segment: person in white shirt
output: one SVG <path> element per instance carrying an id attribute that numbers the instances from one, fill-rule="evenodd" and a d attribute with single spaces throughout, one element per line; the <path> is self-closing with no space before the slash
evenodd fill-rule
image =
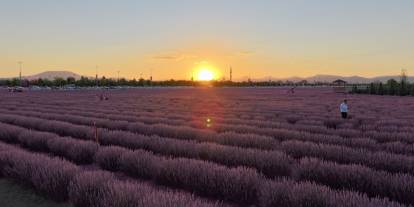
<path id="1" fill-rule="evenodd" d="M 349 111 L 348 107 L 347 100 L 345 100 L 341 103 L 340 107 L 340 111 L 343 119 L 347 119 L 348 117 L 348 111 Z"/>

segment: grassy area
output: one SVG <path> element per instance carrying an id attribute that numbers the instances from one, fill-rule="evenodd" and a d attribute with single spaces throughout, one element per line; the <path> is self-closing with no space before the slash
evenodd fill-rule
<path id="1" fill-rule="evenodd" d="M 26 188 L 12 181 L 5 179 L 0 179 L 0 203 L 2 207 L 73 207 L 72 205 L 66 204 L 58 204 L 43 197 L 37 194 L 31 189 Z"/>

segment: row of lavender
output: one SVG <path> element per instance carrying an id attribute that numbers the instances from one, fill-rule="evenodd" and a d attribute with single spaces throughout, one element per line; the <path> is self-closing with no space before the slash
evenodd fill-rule
<path id="1" fill-rule="evenodd" d="M 186 158 L 213 162 L 218 164 L 235 167 L 240 166 L 253 167 L 268 178 L 261 178 L 266 181 L 272 178 L 282 176 L 298 180 L 309 180 L 330 186 L 331 188 L 367 192 L 369 196 L 389 197 L 403 203 L 409 203 L 400 192 L 405 189 L 410 194 L 412 159 L 412 124 L 410 120 L 409 106 L 388 109 L 383 106 L 374 106 L 366 114 L 362 109 L 358 117 L 345 121 L 329 118 L 324 114 L 317 114 L 327 110 L 329 114 L 336 113 L 337 109 L 318 105 L 314 111 L 302 108 L 316 103 L 314 98 L 310 101 L 305 99 L 312 97 L 307 94 L 305 98 L 294 95 L 287 98 L 275 98 L 259 97 L 254 102 L 250 101 L 258 95 L 247 94 L 249 97 L 233 98 L 221 101 L 220 97 L 205 96 L 195 99 L 199 106 L 191 108 L 193 100 L 182 95 L 175 98 L 175 94 L 139 98 L 134 93 L 127 93 L 114 95 L 123 99 L 95 103 L 86 97 L 87 94 L 70 94 L 54 93 L 63 100 L 53 100 L 55 106 L 40 104 L 45 98 L 32 96 L 22 104 L 16 103 L 17 107 L 6 107 L 13 102 L 0 100 L 3 109 L 10 109 L 18 111 L 3 110 L 4 114 L 19 114 L 23 117 L 29 117 L 34 122 L 49 122 L 41 126 L 20 121 L 14 122 L 12 117 L 4 118 L 3 122 L 57 133 L 63 136 L 73 134 L 67 130 L 46 129 L 48 125 L 55 127 L 68 127 L 72 130 L 80 130 L 80 135 L 76 134 L 75 138 L 89 139 L 93 137 L 90 126 L 91 122 L 97 121 L 97 125 L 105 129 L 99 129 L 103 134 L 100 144 L 107 145 L 113 144 L 126 148 L 115 148 L 122 153 L 118 156 L 110 156 L 110 161 L 99 162 L 97 156 L 101 151 L 101 147 L 86 156 L 78 156 L 87 158 L 77 158 L 76 148 L 68 151 L 72 145 L 82 148 L 83 144 L 75 144 L 78 139 L 57 137 L 57 139 L 65 140 L 66 144 L 48 139 L 42 144 L 36 141 L 26 144 L 23 134 L 12 139 L 22 141 L 22 146 L 35 150 L 37 145 L 44 147 L 37 150 L 51 151 L 54 155 L 65 156 L 71 160 L 90 163 L 114 163 L 115 169 L 129 174 L 124 163 L 126 155 L 137 149 L 146 150 L 139 154 L 151 161 L 160 161 L 163 165 L 170 163 L 170 158 L 162 156 L 172 156 L 174 160 Z M 210 128 L 220 133 L 198 129 L 205 127 L 201 121 L 193 121 L 195 117 L 213 117 L 216 125 Z M 157 173 L 148 179 L 161 182 L 157 175 L 165 167 L 156 165 L 144 165 Z M 190 190 L 187 184 L 178 188 Z M 55 123 L 44 119 L 65 121 Z M 282 106 L 288 101 L 293 103 L 289 106 Z M 239 133 L 221 133 L 233 130 Z M 211 98 L 210 103 L 205 102 L 206 97 Z M 80 101 L 73 97 L 83 97 Z M 230 115 L 220 115 L 224 111 Z M 266 105 L 260 102 L 273 102 Z M 295 115 L 290 115 L 291 111 L 295 111 Z M 176 127 L 183 125 L 194 127 Z M 252 133 L 244 136 L 240 133 Z M 407 183 L 407 186 L 395 183 Z M 385 170 L 391 173 L 385 173 L 380 170 Z M 403 171 L 409 174 L 398 174 Z M 74 104 L 69 108 L 68 103 Z M 44 114 L 30 111 L 44 112 Z M 310 156 L 319 158 L 306 158 Z M 202 195 L 201 191 L 195 192 Z M 334 162 L 320 161 L 329 160 Z"/>
<path id="2" fill-rule="evenodd" d="M 368 199 L 361 195 L 349 192 L 338 192 L 332 191 L 325 187 L 309 183 L 296 183 L 285 179 L 273 181 L 264 179 L 252 170 L 244 168 L 228 168 L 213 164 L 191 160 L 163 158 L 144 151 L 129 151 L 123 148 L 109 147 L 97 148 L 95 159 L 103 168 L 114 171 L 121 170 L 134 177 L 152 179 L 160 184 L 182 188 L 200 194 L 233 201 L 253 203 L 258 203 L 262 206 L 272 206 L 276 204 L 287 206 L 297 206 L 306 201 L 310 205 L 349 206 L 398 206 L 398 204 L 378 199 Z M 64 200 L 66 195 L 72 195 L 71 200 L 79 206 L 91 206 L 92 201 L 98 201 L 96 197 L 91 200 L 90 196 L 104 196 L 108 193 L 120 194 L 108 198 L 122 196 L 116 200 L 122 206 L 131 199 L 136 199 L 135 193 L 126 198 L 123 189 L 106 189 L 107 176 L 100 175 L 83 176 L 70 185 L 68 192 L 65 192 L 65 186 L 74 176 L 75 167 L 69 167 L 53 165 L 40 168 L 40 164 L 46 165 L 53 161 L 47 159 L 37 162 L 37 156 L 29 155 L 23 157 L 14 151 L 4 155 L 0 161 L 2 174 L 22 180 L 44 192 L 50 194 L 56 199 Z M 27 136 L 27 131 L 13 141 L 20 140 L 23 146 L 36 146 L 37 136 Z M 66 140 L 59 145 L 61 150 L 74 145 Z M 30 173 L 27 169 L 35 169 L 34 173 Z M 77 152 L 68 150 L 68 154 L 73 154 Z M 130 190 L 137 190 L 131 187 L 124 187 Z M 49 139 L 65 139 L 59 137 L 51 138 Z M 352 199 L 352 205 L 346 199 Z M 290 194 L 300 192 L 300 195 Z M 59 186 L 59 191 L 55 190 Z M 71 171 L 67 172 L 68 167 Z"/>
<path id="3" fill-rule="evenodd" d="M 253 123 L 249 120 L 248 122 L 240 120 L 215 118 L 214 122 L 215 122 L 213 129 L 217 131 L 225 131 L 230 126 L 238 125 L 247 126 L 250 128 L 255 127 L 272 129 L 276 128 L 281 129 L 285 129 L 332 135 L 334 134 L 338 134 L 342 136 L 363 136 L 366 134 L 370 135 L 375 130 L 379 130 L 376 128 L 372 129 L 368 129 L 368 125 L 364 124 L 364 121 L 358 119 L 350 123 L 349 122 L 344 125 L 345 121 L 334 119 L 327 119 L 322 121 L 322 126 L 308 124 L 315 122 L 309 120 L 304 124 L 297 124 L 293 125 L 285 123 L 272 124 L 272 126 L 267 126 L 267 122 L 262 121 Z M 47 106 L 48 110 L 55 109 L 60 111 L 64 108 L 66 114 L 79 114 L 79 110 L 92 116 L 100 116 L 100 118 L 106 118 L 114 120 L 122 120 L 142 122 L 147 124 L 162 123 L 170 125 L 185 125 L 189 122 L 192 127 L 205 128 L 205 120 L 182 120 L 163 118 L 157 118 L 152 115 L 147 113 L 139 114 L 129 112 L 125 114 L 121 112 L 116 112 L 108 110 L 98 110 L 95 105 L 94 108 L 89 108 L 84 106 L 75 108 L 71 107 L 65 107 Z M 350 129 L 342 126 L 350 125 L 355 126 L 364 126 L 365 131 L 362 133 L 354 129 Z M 399 132 L 411 132 L 412 127 L 399 128 Z M 41 106 L 35 105 L 27 108 L 29 110 L 35 107 L 39 110 L 43 110 Z M 23 109 L 28 106 L 18 106 L 19 110 Z M 9 109 L 15 110 L 17 108 L 12 105 Z M 237 130 L 238 128 L 233 127 L 232 130 Z M 337 130 L 328 129 L 333 128 Z"/>
<path id="4" fill-rule="evenodd" d="M 157 109 L 163 108 L 170 110 L 167 112 L 163 111 L 162 115 L 166 115 L 174 107 L 169 107 L 171 102 L 179 102 L 179 105 L 189 105 L 184 103 L 188 102 L 194 105 L 191 100 L 183 98 L 182 95 L 178 98 L 174 98 L 178 94 L 175 92 L 167 96 L 165 93 L 154 95 L 136 100 L 138 94 L 128 92 L 124 94 L 110 94 L 122 97 L 122 102 L 112 99 L 110 103 L 106 104 L 97 104 L 92 101 L 84 97 L 91 94 L 77 94 L 53 93 L 53 98 L 60 98 L 52 103 L 59 107 L 69 104 L 75 104 L 82 107 L 90 106 L 95 107 L 101 105 L 101 108 L 119 108 L 118 112 L 123 111 L 127 113 L 131 113 L 135 110 L 139 110 L 142 108 L 149 108 L 144 110 L 153 110 L 148 116 L 158 113 Z M 292 107 L 295 111 L 295 115 L 288 117 L 291 123 L 297 122 L 293 126 L 297 125 L 300 122 L 307 123 L 301 128 L 305 129 L 313 126 L 308 124 L 316 121 L 315 130 L 319 130 L 320 120 L 324 118 L 324 112 L 320 110 L 327 106 L 319 106 L 322 104 L 315 104 L 311 106 L 317 109 L 305 111 L 302 106 L 316 101 L 321 102 L 320 97 L 325 101 L 330 102 L 330 100 L 325 100 L 325 96 L 338 102 L 338 98 L 324 92 L 322 97 L 305 93 L 301 94 L 303 97 L 298 96 L 286 97 L 281 96 L 275 91 L 268 91 L 280 96 L 273 98 L 268 98 L 261 102 L 270 103 L 259 105 L 266 107 L 260 111 L 264 111 L 272 116 L 274 111 L 276 115 L 280 112 L 292 113 Z M 363 128 L 376 125 L 371 123 L 379 123 L 381 126 L 373 129 L 378 130 L 384 127 L 387 132 L 391 131 L 390 129 L 397 127 L 396 131 L 401 132 L 407 132 L 407 129 L 413 128 L 409 118 L 410 113 L 406 113 L 411 108 L 402 106 L 408 105 L 405 99 L 403 104 L 398 103 L 402 99 L 393 99 L 387 100 L 387 104 L 400 104 L 399 107 L 385 108 L 385 103 L 377 104 L 379 98 L 372 99 L 373 104 L 368 104 L 364 101 L 370 97 L 365 95 L 360 101 L 359 105 L 362 110 L 361 115 L 358 119 L 364 121 L 361 123 L 355 122 Z M 232 107 L 239 110 L 232 110 L 228 107 L 232 104 L 220 104 L 225 106 L 224 111 L 230 110 L 229 113 L 221 114 L 218 117 L 230 114 L 231 117 L 248 115 L 257 113 L 244 105 L 251 105 L 248 98 L 241 102 L 238 98 L 230 99 L 227 97 L 223 100 L 229 100 L 224 103 L 242 102 L 246 104 L 236 107 Z M 176 117 L 187 112 L 190 121 L 192 115 L 200 116 L 203 110 L 209 110 L 209 104 L 205 101 L 200 104 L 204 107 L 197 107 L 198 111 L 188 110 L 187 108 L 174 111 L 178 113 L 169 113 Z M 280 122 L 277 118 L 263 123 L 269 123 Z M 374 108 L 372 111 L 377 113 L 367 113 L 363 114 L 364 110 L 368 110 Z M 38 102 L 45 103 L 42 99 L 44 95 L 43 93 L 41 97 L 37 97 Z M 220 102 L 219 97 L 215 97 L 211 102 Z M 29 103 L 35 103 L 33 95 L 28 102 Z M 358 103 L 357 97 L 352 97 L 353 101 Z M 196 94 L 202 97 L 195 100 L 204 99 L 202 94 Z M 254 97 L 255 95 L 249 94 L 244 97 Z M 288 101 L 293 106 L 285 106 Z M 153 96 L 156 101 L 151 101 Z M 259 93 L 267 94 L 264 91 Z M 270 110 L 275 107 L 277 110 Z M 243 91 L 244 94 L 249 91 Z M 68 99 L 69 96 L 74 98 Z M 301 118 L 306 116 L 306 119 Z M 286 125 L 281 126 L 286 128 Z M 399 120 L 405 120 L 404 122 Z M 246 123 L 246 125 L 252 123 Z M 251 119 L 250 115 L 248 118 Z M 162 107 L 157 106 L 162 105 Z"/>
<path id="5" fill-rule="evenodd" d="M 298 137 L 303 137 L 309 141 L 309 137 L 316 137 L 315 141 L 330 144 L 339 144 L 354 147 L 366 148 L 367 147 L 379 151 L 389 151 L 397 153 L 406 153 L 413 154 L 414 149 L 413 138 L 410 134 L 404 133 L 386 133 L 370 132 L 364 133 L 365 137 L 360 137 L 356 134 L 350 131 L 342 130 L 338 130 L 335 132 L 339 135 L 330 135 L 311 133 L 292 131 L 294 130 L 278 129 L 262 129 L 249 126 L 238 126 L 222 124 L 220 127 L 222 132 L 233 131 L 240 133 L 244 133 L 257 134 L 267 136 L 272 136 L 277 139 L 294 139 Z M 139 124 L 146 122 L 132 121 L 127 118 L 122 118 L 122 116 L 110 117 L 107 115 L 101 115 L 97 113 L 83 112 L 78 111 L 68 114 L 62 109 L 58 110 L 49 110 L 35 109 L 45 113 L 51 113 L 47 118 L 55 119 L 60 118 L 53 114 L 65 115 L 66 119 L 73 117 L 76 119 L 83 116 L 90 117 L 97 117 L 94 119 L 102 119 L 108 121 L 107 118 L 119 125 L 120 123 L 124 128 L 130 122 Z M 37 114 L 33 112 L 33 108 L 29 108 L 27 109 L 18 109 L 21 110 L 28 111 Z M 205 130 L 201 130 L 200 133 L 205 133 Z M 188 128 L 194 131 L 194 128 Z M 157 124 L 155 122 L 151 125 Z M 12 112 L 16 113 L 18 112 L 14 111 Z M 77 114 L 76 116 L 72 114 Z"/>
<path id="6" fill-rule="evenodd" d="M 270 136 L 275 136 L 275 138 L 284 139 L 282 138 L 290 139 L 289 134 L 295 134 L 295 136 L 310 133 L 315 136 L 323 136 L 325 141 L 325 137 L 334 138 L 353 138 L 362 139 L 366 142 L 375 142 L 384 143 L 384 145 L 381 149 L 387 150 L 390 148 L 405 148 L 401 150 L 404 150 L 408 148 L 414 149 L 414 139 L 406 129 L 399 132 L 389 133 L 380 132 L 371 130 L 367 130 L 362 133 L 356 130 L 345 129 L 340 127 L 345 121 L 328 119 L 324 121 L 326 125 L 336 129 L 334 130 L 329 130 L 325 127 L 304 125 L 300 126 L 296 125 L 294 128 L 284 125 L 277 128 L 263 128 L 246 125 L 237 125 L 237 123 L 228 124 L 224 123 L 215 123 L 213 129 L 219 132 L 234 131 L 240 133 L 249 133 Z M 94 109 L 84 109 L 78 108 L 74 109 L 62 107 L 54 109 L 50 109 L 51 107 L 47 109 L 43 109 L 39 106 L 25 107 L 19 107 L 19 110 L 27 110 L 32 111 L 35 107 L 37 111 L 41 111 L 47 113 L 55 113 L 64 114 L 68 116 L 74 115 L 109 119 L 116 122 L 120 121 L 124 121 L 149 124 L 157 124 L 178 125 L 180 126 L 185 125 L 180 121 L 170 121 L 159 118 L 136 118 L 135 116 L 127 115 L 111 115 L 105 111 L 102 111 Z M 205 122 L 196 121 L 198 122 L 190 122 L 192 126 L 198 126 L 198 128 L 205 128 Z M 348 125 L 363 125 L 359 120 L 354 123 L 345 123 Z M 287 131 L 289 135 L 277 136 L 281 132 L 285 132 Z M 411 129 L 414 127 L 403 127 Z"/>
<path id="7" fill-rule="evenodd" d="M 295 113 L 299 115 L 306 115 L 307 118 L 313 117 L 317 118 L 326 113 L 323 109 L 328 108 L 337 110 L 337 102 L 333 105 L 329 102 L 328 98 L 338 102 L 340 98 L 324 93 L 323 96 L 316 99 L 308 94 L 300 94 L 304 97 L 298 96 L 280 96 L 281 94 L 274 94 L 275 91 L 269 91 L 274 98 L 267 99 L 261 102 L 268 104 L 261 104 L 260 107 L 263 107 L 260 112 L 265 117 L 271 117 L 269 111 L 292 113 L 290 105 L 296 106 Z M 172 115 L 189 113 L 188 108 L 182 108 L 197 103 L 202 99 L 206 99 L 202 94 L 198 94 L 201 98 L 189 100 L 182 97 L 173 99 L 171 96 L 176 96 L 176 93 L 170 95 L 160 94 L 139 99 L 139 93 L 127 93 L 123 95 L 116 94 L 110 94 L 119 98 L 111 99 L 111 102 L 105 106 L 113 105 L 110 108 L 118 107 L 124 110 L 131 112 L 135 109 L 150 110 L 156 113 L 165 109 L 169 110 Z M 410 110 L 408 107 L 401 107 L 389 109 L 383 106 L 386 104 L 393 104 L 400 101 L 390 98 L 382 103 L 378 103 L 380 98 L 376 97 L 371 104 L 357 100 L 357 98 L 352 98 L 357 106 L 351 108 L 356 114 L 361 114 L 365 113 L 362 118 L 367 116 L 374 117 L 369 121 L 376 120 L 374 115 L 384 109 L 384 111 L 391 111 L 394 118 L 405 119 L 409 118 L 405 112 Z M 240 117 L 244 119 L 250 119 L 258 117 L 248 115 L 259 113 L 250 109 L 248 99 L 241 100 L 224 98 L 228 101 L 217 100 L 216 96 L 211 102 L 219 102 L 225 110 L 230 112 L 225 114 L 234 117 Z M 71 93 L 70 95 L 77 98 L 71 99 L 65 99 L 69 94 L 61 93 L 53 93 L 51 98 L 59 98 L 59 101 L 51 101 L 58 106 L 77 104 L 84 106 L 94 102 L 94 100 L 88 100 L 86 96 L 91 94 L 80 95 Z M 175 102 L 179 102 L 174 107 L 178 107 L 175 112 L 171 111 L 172 107 L 168 107 Z M 301 106 L 312 105 L 313 111 L 305 111 L 306 107 Z M 201 101 L 202 106 L 210 106 L 211 104 Z M 44 102 L 40 97 L 37 101 L 43 104 Z M 35 97 L 30 97 L 32 103 Z M 198 115 L 204 111 L 197 111 Z M 363 99 L 367 99 L 370 97 L 364 96 Z M 240 102 L 243 104 L 233 104 Z M 372 111 L 367 114 L 366 111 Z M 408 104 L 405 102 L 403 106 Z M 199 107 L 202 109 L 207 107 Z M 387 117 L 388 121 L 391 117 Z M 321 97 L 325 100 L 320 100 Z M 160 104 L 164 107 L 159 107 Z M 116 100 L 123 100 L 121 102 Z M 243 91 L 245 94 L 247 91 Z M 357 111 L 356 109 L 362 109 Z"/>
<path id="8" fill-rule="evenodd" d="M 363 138 L 356 135 L 352 136 L 354 133 L 344 130 L 338 130 L 335 132 L 339 135 L 332 135 L 328 136 L 323 134 L 300 132 L 294 131 L 290 129 L 260 129 L 249 126 L 238 126 L 222 124 L 219 131 L 223 132 L 232 131 L 240 133 L 259 134 L 266 136 L 271 136 L 277 139 L 282 140 L 299 139 L 305 141 L 310 141 L 318 143 L 341 145 L 358 148 L 368 149 L 372 151 L 386 151 L 390 152 L 410 155 L 414 154 L 414 144 L 408 144 L 405 142 L 412 142 L 413 138 L 409 134 L 403 133 L 398 134 L 394 133 L 386 133 L 370 132 L 365 133 L 365 137 Z M 73 117 L 73 119 L 78 119 L 84 117 L 95 117 L 95 119 L 101 119 L 108 121 L 107 119 L 119 124 L 124 124 L 123 128 L 119 127 L 118 129 L 125 129 L 128 124 L 127 122 L 148 124 L 149 123 L 139 121 L 134 119 L 122 116 L 111 116 L 97 113 L 83 112 L 80 109 L 69 114 L 62 110 L 54 110 L 46 109 L 48 110 L 37 109 L 37 110 L 45 113 L 49 113 L 49 115 L 43 117 L 52 119 L 67 120 Z M 147 126 L 147 128 L 155 128 L 159 127 L 163 129 L 163 125 L 157 125 L 155 126 Z M 59 119 L 55 114 L 65 115 L 65 119 Z M 28 108 L 29 113 L 33 111 L 33 108 Z M 150 125 L 154 125 L 160 122 L 154 122 Z M 202 130 L 199 134 L 207 133 Z M 101 126 L 104 127 L 112 127 L 110 126 Z M 77 117 L 73 115 L 77 113 Z M 190 130 L 194 130 L 191 127 Z"/>
<path id="9" fill-rule="evenodd" d="M 172 127 L 157 128 L 153 130 L 158 135 L 165 137 L 171 137 L 184 140 L 192 140 L 200 142 L 213 142 L 223 145 L 243 147 L 256 147 L 260 149 L 273 149 L 279 151 L 283 151 L 294 157 L 298 158 L 306 156 L 310 156 L 333 161 L 345 164 L 362 164 L 377 169 L 396 173 L 402 172 L 414 174 L 414 158 L 411 156 L 401 155 L 378 151 L 372 152 L 365 150 L 333 145 L 310 143 L 312 142 L 295 141 L 293 138 L 287 141 L 280 142 L 269 137 L 253 136 L 228 133 L 219 134 L 205 133 Z M 79 125 L 74 125 L 63 122 L 46 121 L 41 119 L 24 117 L 12 115 L 8 116 L 2 115 L 0 119 L 4 122 L 12 123 L 43 130 L 47 130 L 52 127 L 56 133 L 63 135 L 68 135 L 87 139 L 93 137 L 90 127 Z M 95 120 L 98 126 L 114 129 L 125 129 L 145 135 L 153 135 L 150 127 L 134 124 L 131 126 L 120 127 L 107 120 Z M 38 115 L 38 116 L 51 118 L 50 116 L 54 117 L 55 119 L 59 117 L 63 120 L 70 120 L 72 123 L 85 124 L 91 121 L 84 117 L 71 117 L 46 114 Z M 102 136 L 105 137 L 109 132 L 104 131 Z M 44 126 L 38 126 L 37 122 L 42 122 Z M 28 112 L 23 114 L 30 115 L 36 112 Z M 119 142 L 128 142 L 124 139 L 120 139 Z M 182 149 L 182 154 L 189 153 Z"/>
<path id="10" fill-rule="evenodd" d="M 189 194 L 162 190 L 156 188 L 148 184 L 132 181 L 119 181 L 114 174 L 102 171 L 87 171 L 67 161 L 57 158 L 52 158 L 42 154 L 31 153 L 14 146 L 0 143 L 0 176 L 5 176 L 11 178 L 31 187 L 57 201 L 70 201 L 78 207 L 112 207 L 116 206 L 120 207 L 141 206 L 201 206 L 210 207 L 223 205 L 198 199 Z"/>
<path id="11" fill-rule="evenodd" d="M 107 120 L 98 120 L 94 119 L 97 125 L 113 129 L 128 129 L 133 132 L 148 135 L 152 135 L 151 131 L 155 131 L 157 135 L 187 140 L 192 140 L 206 142 L 213 142 L 226 145 L 244 147 L 255 147 L 261 149 L 271 149 L 282 150 L 297 157 L 306 156 L 314 156 L 346 164 L 351 163 L 363 164 L 372 167 L 382 170 L 386 170 L 392 172 L 402 172 L 413 173 L 413 158 L 410 156 L 398 155 L 379 151 L 377 152 L 371 152 L 364 150 L 333 145 L 317 144 L 288 141 L 278 142 L 269 137 L 253 136 L 228 133 L 221 134 L 203 133 L 196 131 L 186 130 L 185 128 L 167 127 L 166 126 L 152 130 L 148 126 L 136 124 L 136 123 L 131 126 L 120 127 Z M 90 123 L 87 117 L 72 117 L 42 114 L 38 116 L 51 118 L 50 116 L 64 120 L 69 120 L 73 123 L 83 124 Z M 87 126 L 78 126 L 75 132 L 63 132 L 75 137 L 92 138 L 91 131 Z M 14 123 L 15 119 L 12 117 L 2 116 L 6 122 Z M 33 123 L 44 120 L 36 120 L 36 118 L 33 118 Z M 30 127 L 30 123 L 26 121 L 26 126 Z M 28 115 L 36 112 L 23 113 Z M 53 124 L 57 124 L 52 122 L 46 122 Z M 325 156 L 328 152 L 330 156 Z M 310 141 L 305 139 L 302 141 Z M 55 129 L 58 130 L 65 130 L 63 129 Z M 56 133 L 62 133 L 58 131 Z"/>
<path id="12" fill-rule="evenodd" d="M 165 138 L 159 138 L 140 136 L 131 133 L 119 132 L 109 133 L 102 140 L 103 144 L 115 144 L 135 149 L 147 149 L 166 155 L 180 156 L 212 161 L 230 166 L 246 166 L 253 167 L 270 177 L 285 176 L 298 180 L 308 180 L 324 184 L 337 189 L 345 189 L 354 190 L 366 193 L 372 197 L 381 196 L 405 203 L 413 203 L 411 196 L 413 192 L 410 186 L 414 185 L 414 177 L 404 174 L 391 174 L 373 170 L 369 168 L 357 165 L 340 165 L 315 159 L 302 158 L 299 162 L 295 162 L 285 154 L 277 152 L 255 151 L 248 151 L 235 148 L 224 147 L 208 144 L 200 144 L 169 141 L 163 142 Z M 84 163 L 91 160 L 94 154 L 98 154 L 98 162 L 103 167 L 110 170 L 123 169 L 123 172 L 137 176 L 141 178 L 154 179 L 165 184 L 162 180 L 178 179 L 177 176 L 183 174 L 178 183 L 167 183 L 168 186 L 179 186 L 185 189 L 192 190 L 202 195 L 213 192 L 218 193 L 210 196 L 217 197 L 221 195 L 220 199 L 240 200 L 240 196 L 247 192 L 240 192 L 233 197 L 224 193 L 232 191 L 220 184 L 229 182 L 230 178 L 239 178 L 245 172 L 226 173 L 222 171 L 213 171 L 211 167 L 202 162 L 179 158 L 173 161 L 147 152 L 133 154 L 123 162 L 119 160 L 122 154 L 127 154 L 127 150 L 119 148 L 105 150 L 97 152 L 97 146 L 89 141 L 76 141 L 72 139 L 56 139 L 56 135 L 45 134 L 28 131 L 24 134 L 18 134 L 26 130 L 8 125 L 1 125 L 4 130 L 5 141 L 19 140 L 22 145 L 35 150 L 51 151 L 58 155 L 64 155 L 75 162 Z M 38 120 L 31 123 L 31 128 L 36 125 L 42 125 L 49 129 L 65 129 L 69 132 L 75 129 L 68 125 L 52 125 Z M 248 189 L 249 185 L 233 179 L 231 186 L 238 186 L 237 189 Z M 191 174 L 193 167 L 200 170 Z M 208 177 L 216 177 L 213 182 Z M 200 180 L 189 179 L 194 177 L 202 179 Z M 165 168 L 173 164 L 171 169 Z M 212 184 L 214 187 L 209 186 L 204 183 Z M 194 166 L 187 163 L 195 162 Z M 209 172 L 204 176 L 200 176 L 204 173 Z M 20 120 L 14 123 L 24 122 Z M 293 149 L 298 148 L 293 145 Z"/>
<path id="13" fill-rule="evenodd" d="M 244 120 L 231 118 L 215 117 L 214 120 L 215 122 L 214 129 L 218 131 L 226 130 L 225 125 L 240 125 L 261 128 L 279 128 L 323 134 L 333 135 L 338 134 L 342 136 L 369 136 L 378 132 L 413 133 L 413 124 L 409 121 L 402 122 L 398 120 L 378 120 L 374 118 L 365 117 L 351 120 L 346 122 L 338 118 L 328 118 L 321 116 L 317 116 L 310 114 L 305 114 L 295 113 L 295 115 L 289 115 L 288 111 L 276 115 L 281 116 L 282 120 L 273 118 L 270 120 L 260 120 L 256 121 L 250 120 Z M 112 119 L 117 120 L 116 116 L 122 114 L 121 118 L 131 121 L 137 121 L 147 123 L 162 123 L 172 125 L 179 125 L 190 124 L 190 126 L 202 128 L 205 127 L 204 120 L 188 118 L 179 115 L 175 115 L 170 119 L 168 114 L 157 115 L 164 118 L 155 118 L 156 114 L 147 112 L 139 113 L 133 113 L 125 109 L 127 112 L 100 109 L 96 109 L 96 105 L 79 105 L 79 107 L 69 107 L 65 106 L 66 113 L 75 113 L 80 110 L 94 114 L 111 115 Z M 63 106 L 47 105 L 48 109 L 56 107 L 56 109 L 62 109 Z M 32 106 L 41 107 L 38 105 L 34 105 Z M 306 119 L 301 118 L 306 116 Z M 288 122 L 283 122 L 284 119 Z M 20 108 L 25 106 L 19 106 Z M 16 109 L 14 106 L 12 109 Z M 203 115 L 197 115 L 203 117 Z"/>

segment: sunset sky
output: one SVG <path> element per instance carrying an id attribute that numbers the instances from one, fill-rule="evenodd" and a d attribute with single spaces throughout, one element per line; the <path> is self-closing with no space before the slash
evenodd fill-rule
<path id="1" fill-rule="evenodd" d="M 142 73 L 147 78 L 152 68 L 154 79 L 189 79 L 193 71 L 206 66 L 214 71 L 216 77 L 228 76 L 228 68 L 232 65 L 235 79 L 246 77 L 259 78 L 271 76 L 275 77 L 304 76 L 323 74 L 374 76 L 398 74 L 402 68 L 407 69 L 409 75 L 414 75 L 414 1 L 408 0 L 255 0 L 87 0 L 0 0 L 0 77 L 12 77 L 18 74 L 18 61 L 23 61 L 24 76 L 50 70 L 68 70 L 82 75 L 95 76 L 95 66 L 99 65 L 98 74 L 116 78 L 118 69 L 122 77 L 137 78 Z"/>

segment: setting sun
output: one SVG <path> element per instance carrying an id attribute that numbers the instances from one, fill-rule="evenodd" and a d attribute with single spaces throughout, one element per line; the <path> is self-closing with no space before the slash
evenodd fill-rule
<path id="1" fill-rule="evenodd" d="M 207 68 L 204 68 L 200 70 L 198 74 L 198 80 L 203 81 L 210 81 L 214 79 L 214 74 L 211 70 Z"/>

